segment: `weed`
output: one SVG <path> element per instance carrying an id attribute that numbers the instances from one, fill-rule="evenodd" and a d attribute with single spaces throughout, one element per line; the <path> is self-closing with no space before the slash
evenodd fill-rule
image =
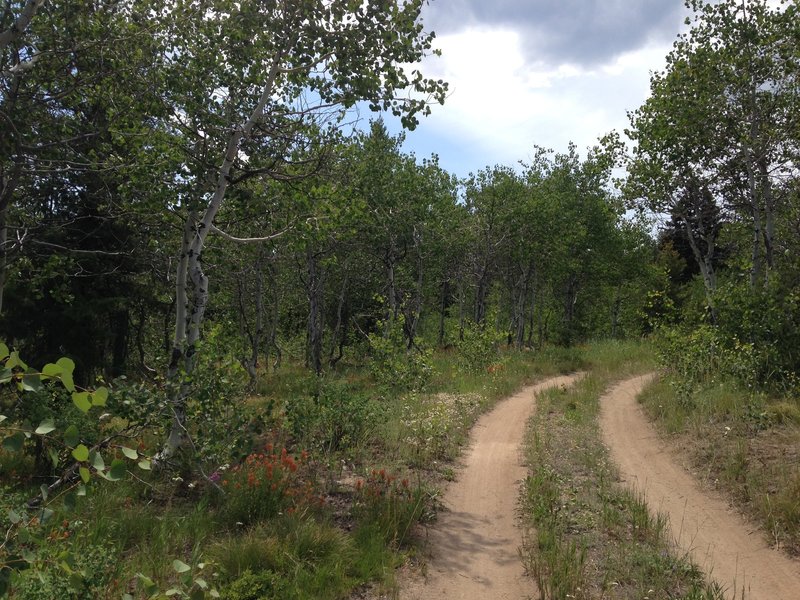
<path id="1" fill-rule="evenodd" d="M 357 497 L 354 509 L 357 518 L 362 525 L 376 528 L 388 543 L 401 545 L 407 541 L 413 526 L 425 512 L 426 502 L 426 493 L 420 484 L 412 485 L 407 478 L 399 479 L 395 476 L 387 473 L 385 469 L 371 471 L 366 480 L 359 480 L 356 487 Z"/>
<path id="2" fill-rule="evenodd" d="M 290 514 L 300 509 L 311 507 L 321 502 L 308 466 L 308 455 L 305 451 L 297 457 L 290 455 L 285 448 L 278 452 L 269 444 L 262 453 L 249 455 L 242 464 L 237 465 L 221 478 L 221 485 L 225 491 L 224 502 L 221 507 L 221 515 L 226 523 L 246 526 L 255 522 L 273 517 L 285 509 Z"/>

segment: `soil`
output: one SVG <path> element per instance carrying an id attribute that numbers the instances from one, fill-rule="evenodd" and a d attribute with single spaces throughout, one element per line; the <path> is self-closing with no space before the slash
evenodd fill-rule
<path id="1" fill-rule="evenodd" d="M 400 600 L 520 600 L 538 596 L 535 583 L 525 575 L 518 553 L 522 541 L 517 516 L 519 487 L 527 472 L 522 456 L 522 446 L 527 422 L 535 408 L 535 395 L 542 390 L 572 384 L 579 375 L 552 378 L 527 388 L 500 403 L 489 413 L 481 417 L 471 432 L 470 445 L 456 479 L 443 493 L 444 509 L 429 533 L 429 558 L 424 576 L 409 574 L 400 579 Z"/>
<path id="2" fill-rule="evenodd" d="M 643 493 L 651 509 L 667 515 L 672 536 L 681 550 L 690 554 L 693 561 L 724 588 L 728 597 L 749 600 L 800 600 L 800 563 L 767 545 L 760 530 L 748 522 L 720 496 L 701 488 L 697 480 L 683 468 L 674 448 L 663 441 L 645 416 L 635 397 L 652 378 L 652 374 L 623 381 L 611 389 L 601 399 L 601 427 L 604 441 L 625 482 Z"/>

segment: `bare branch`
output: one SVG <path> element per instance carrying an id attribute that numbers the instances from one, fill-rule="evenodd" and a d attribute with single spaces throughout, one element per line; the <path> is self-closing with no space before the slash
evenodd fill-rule
<path id="1" fill-rule="evenodd" d="M 211 233 L 215 233 L 228 240 L 239 243 L 261 243 L 273 240 L 281 236 L 291 229 L 289 228 L 285 229 L 272 235 L 262 237 L 244 238 L 239 238 L 231 235 L 223 231 L 213 224 L 211 226 Z"/>
<path id="2" fill-rule="evenodd" d="M 108 256 L 117 256 L 121 255 L 128 256 L 132 255 L 134 251 L 120 252 L 116 252 L 101 250 L 89 250 L 69 248 L 64 246 L 33 239 L 30 243 L 53 248 L 67 252 L 79 254 L 105 255 Z"/>

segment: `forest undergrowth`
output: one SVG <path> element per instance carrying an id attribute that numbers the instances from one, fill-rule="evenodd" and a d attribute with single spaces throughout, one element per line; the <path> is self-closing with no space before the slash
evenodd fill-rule
<path id="1" fill-rule="evenodd" d="M 0 561 L 11 585 L 10 598 L 103 598 L 220 597 L 232 600 L 345 598 L 364 586 L 393 590 L 395 569 L 415 554 L 417 525 L 432 520 L 437 507 L 438 485 L 453 476 L 454 462 L 477 416 L 524 384 L 552 374 L 571 371 L 584 366 L 580 351 L 553 348 L 537 352 L 492 352 L 481 360 L 467 362 L 459 352 L 444 351 L 430 355 L 430 376 L 423 388 L 397 388 L 371 370 L 344 365 L 320 379 L 291 364 L 261 377 L 257 387 L 240 402 L 238 420 L 225 422 L 226 413 L 205 416 L 204 424 L 219 444 L 229 443 L 225 454 L 215 447 L 197 448 L 208 456 L 227 456 L 225 464 L 205 461 L 205 471 L 186 468 L 162 472 L 123 467 L 120 477 L 94 477 L 69 503 L 51 497 L 40 516 L 25 521 L 25 502 L 39 491 L 35 452 L 0 449 L 0 473 L 4 474 L 0 515 L 13 543 L 3 544 Z M 152 434 L 145 430 L 125 442 L 125 453 L 152 445 Z M 229 387 L 241 371 L 220 369 Z M 120 416 L 98 427 L 120 427 Z M 225 434 L 225 428 L 241 428 L 237 435 Z M 150 392 L 138 386 L 139 399 Z"/>

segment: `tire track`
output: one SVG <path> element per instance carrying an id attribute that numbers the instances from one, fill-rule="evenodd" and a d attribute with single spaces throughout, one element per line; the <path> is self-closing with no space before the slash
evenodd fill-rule
<path id="1" fill-rule="evenodd" d="M 528 472 L 522 461 L 521 448 L 527 423 L 535 408 L 535 395 L 545 389 L 572 384 L 580 375 L 552 378 L 526 388 L 500 403 L 491 411 L 480 418 L 471 432 L 470 445 L 456 480 L 446 490 L 443 497 L 445 507 L 429 534 L 430 559 L 426 577 L 401 582 L 400 599 L 407 600 L 522 600 L 535 595 L 535 583 L 525 576 L 518 552 L 522 539 L 516 516 L 520 483 Z"/>
<path id="2" fill-rule="evenodd" d="M 680 549 L 689 554 L 694 562 L 709 576 L 722 585 L 731 598 L 753 600 L 800 600 L 800 564 L 766 545 L 762 532 L 751 524 L 719 497 L 701 489 L 698 483 L 675 459 L 670 448 L 663 442 L 647 419 L 635 398 L 655 376 L 651 374 L 626 380 L 611 388 L 601 399 L 600 424 L 604 442 L 610 450 L 612 459 L 619 466 L 622 478 L 628 485 L 644 493 L 650 508 L 668 515 L 671 532 Z"/>

